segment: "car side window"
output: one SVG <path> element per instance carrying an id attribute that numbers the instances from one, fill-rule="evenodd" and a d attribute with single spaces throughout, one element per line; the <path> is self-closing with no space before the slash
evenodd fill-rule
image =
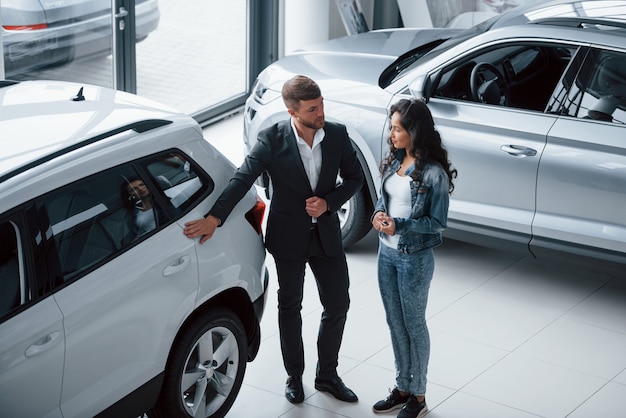
<path id="1" fill-rule="evenodd" d="M 27 293 L 26 282 L 24 274 L 23 252 L 23 248 L 17 223 L 11 220 L 0 221 L 0 317 L 2 317 L 16 308 L 25 302 Z"/>
<path id="2" fill-rule="evenodd" d="M 578 118 L 625 124 L 626 120 L 626 54 L 613 51 L 604 51 L 593 49 L 589 53 L 578 75 L 569 92 L 567 100 L 562 113 Z"/>
<path id="3" fill-rule="evenodd" d="M 183 211 L 189 207 L 195 200 L 197 196 L 209 187 L 208 181 L 200 179 L 191 161 L 185 156 L 178 152 L 172 152 L 153 158 L 147 162 L 146 168 L 166 199 L 174 210 L 178 212 Z"/>
<path id="4" fill-rule="evenodd" d="M 435 97 L 446 98 L 539 111 L 543 112 L 554 89 L 575 53 L 576 47 L 553 44 L 537 44 L 524 42 L 520 43 L 500 45 L 463 59 L 444 69 L 433 91 Z"/>
<path id="5" fill-rule="evenodd" d="M 72 279 L 107 260 L 144 236 L 148 235 L 169 221 L 170 215 L 161 206 L 158 200 L 153 198 L 153 192 L 156 186 L 147 180 L 131 165 L 123 165 L 85 178 L 49 193 L 37 202 L 37 214 L 41 227 L 51 238 L 57 255 L 59 272 L 54 273 L 57 277 L 52 280 L 51 287 Z"/>
<path id="6" fill-rule="evenodd" d="M 32 242 L 36 288 L 36 295 L 42 296 L 59 286 L 96 268 L 170 223 L 205 196 L 213 184 L 209 177 L 192 161 L 180 152 L 172 151 L 151 156 L 92 175 L 50 192 L 35 201 L 26 216 Z"/>

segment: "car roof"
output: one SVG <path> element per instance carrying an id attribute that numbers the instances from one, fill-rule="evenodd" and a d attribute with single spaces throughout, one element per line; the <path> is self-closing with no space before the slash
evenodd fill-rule
<path id="1" fill-rule="evenodd" d="M 529 23 L 551 18 L 579 18 L 583 17 L 594 18 L 601 18 L 609 16 L 617 18 L 623 21 L 626 16 L 626 1 L 622 0 L 553 0 L 549 1 L 541 0 L 535 0 L 516 7 L 507 12 L 488 20 L 485 24 L 494 28 Z"/>
<path id="2" fill-rule="evenodd" d="M 147 99 L 132 94 L 92 85 L 55 81 L 37 81 L 15 82 L 0 81 L 0 130 L 1 134 L 0 161 L 0 182 L 42 162 L 85 145 L 131 129 L 137 132 L 141 132 L 170 123 L 182 114 L 170 108 Z"/>

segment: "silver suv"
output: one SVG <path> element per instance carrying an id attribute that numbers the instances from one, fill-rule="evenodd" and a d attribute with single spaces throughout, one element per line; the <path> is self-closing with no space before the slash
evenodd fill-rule
<path id="1" fill-rule="evenodd" d="M 388 107 L 402 98 L 421 98 L 427 102 L 459 176 L 451 200 L 448 236 L 477 243 L 515 249 L 539 255 L 549 252 L 582 255 L 626 263 L 626 124 L 626 0 L 594 1 L 555 0 L 530 2 L 465 31 L 446 29 L 388 29 L 345 37 L 296 51 L 269 66 L 259 75 L 253 92 L 246 102 L 244 121 L 244 142 L 251 148 L 259 131 L 287 115 L 279 95 L 283 82 L 295 74 L 305 74 L 319 82 L 325 101 L 327 117 L 345 123 L 359 155 L 366 179 L 363 189 L 350 200 L 342 217 L 345 246 L 360 240 L 370 229 L 369 216 L 379 193 L 379 161 L 388 148 Z"/>
<path id="2" fill-rule="evenodd" d="M 38 81 L 17 83 L 0 81 L 0 130 L 4 144 L 0 150 L 0 406 L 1 416 L 45 417 L 138 416 L 146 412 L 155 417 L 222 417 L 230 408 L 241 386 L 247 362 L 255 359 L 260 341 L 260 322 L 265 304 L 268 278 L 261 226 L 265 206 L 252 188 L 241 201 L 218 236 L 201 246 L 183 235 L 184 222 L 204 216 L 234 172 L 234 166 L 204 139 L 201 128 L 192 118 L 136 96 L 99 87 L 58 82 Z"/>

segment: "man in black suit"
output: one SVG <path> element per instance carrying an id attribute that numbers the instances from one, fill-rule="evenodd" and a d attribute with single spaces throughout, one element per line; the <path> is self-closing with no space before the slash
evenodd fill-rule
<path id="1" fill-rule="evenodd" d="M 288 375 L 285 396 L 292 403 L 304 402 L 302 379 L 304 368 L 304 356 L 301 313 L 305 268 L 307 261 L 316 279 L 323 310 L 318 337 L 318 359 L 315 383 L 316 390 L 329 392 L 338 399 L 348 402 L 355 402 L 359 399 L 342 381 L 337 374 L 338 356 L 350 300 L 348 292 L 349 283 L 348 272 L 337 211 L 362 186 L 363 176 L 360 165 L 345 126 L 325 121 L 323 98 L 318 85 L 307 76 L 295 76 L 283 85 L 282 97 L 291 118 L 277 123 L 259 133 L 258 140 L 234 176 L 204 219 L 190 222 L 185 225 L 185 233 L 189 238 L 201 237 L 200 243 L 205 242 L 226 219 L 234 207 L 262 173 L 267 172 L 271 178 L 273 189 L 268 218 L 265 245 L 275 259 L 279 285 L 278 297 L 280 338 L 284 365 Z M 338 173 L 342 179 L 341 185 L 336 183 Z"/>

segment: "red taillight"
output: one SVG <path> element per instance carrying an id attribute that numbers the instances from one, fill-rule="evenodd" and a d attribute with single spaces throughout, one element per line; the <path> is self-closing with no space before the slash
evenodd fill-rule
<path id="1" fill-rule="evenodd" d="M 37 30 L 45 29 L 48 27 L 47 24 L 43 23 L 42 24 L 26 25 L 21 25 L 13 26 L 7 25 L 2 27 L 6 30 L 20 31 Z"/>
<path id="2" fill-rule="evenodd" d="M 246 218 L 258 234 L 262 234 L 262 224 L 265 210 L 266 206 L 264 202 L 257 195 L 257 201 L 254 207 L 248 211 L 245 215 Z"/>

